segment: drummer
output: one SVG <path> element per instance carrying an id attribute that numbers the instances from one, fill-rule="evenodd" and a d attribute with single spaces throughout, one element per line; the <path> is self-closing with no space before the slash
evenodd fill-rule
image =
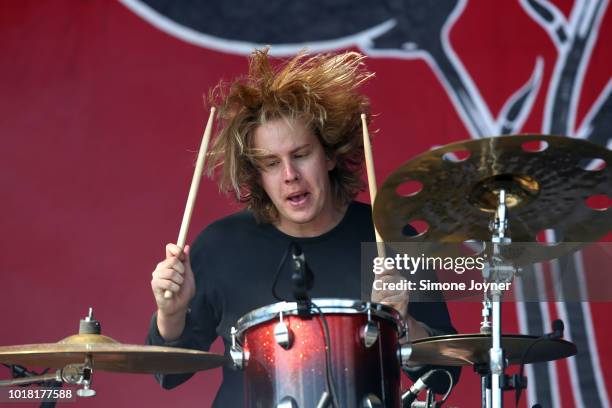
<path id="1" fill-rule="evenodd" d="M 272 284 L 277 269 L 282 268 L 277 291 L 283 298 L 291 299 L 290 264 L 279 266 L 291 243 L 299 243 L 314 274 L 314 287 L 309 295 L 313 297 L 360 299 L 361 242 L 375 242 L 371 206 L 353 201 L 364 185 L 362 181 L 363 148 L 361 134 L 360 113 L 369 113 L 369 101 L 358 89 L 373 75 L 365 70 L 362 56 L 354 51 L 338 55 L 300 55 L 280 65 L 272 65 L 267 50 L 252 53 L 248 75 L 216 89 L 212 102 L 218 106 L 221 126 L 209 156 L 210 170 L 218 175 L 220 188 L 234 195 L 246 209 L 210 224 L 184 252 L 173 243 L 165 247 L 166 257 L 154 269 L 151 285 L 158 309 L 153 316 L 147 342 L 151 344 L 207 350 L 218 336 L 222 337 L 227 355 L 230 343 L 230 329 L 241 316 L 257 308 L 277 302 L 272 293 Z M 411 339 L 455 333 L 445 303 L 408 303 L 408 295 L 377 293 L 371 299 L 394 306 L 407 322 Z M 223 381 L 213 407 L 238 407 L 244 402 L 242 372 L 224 368 Z M 172 388 L 187 380 L 191 375 L 158 375 L 162 387 Z M 414 380 L 427 369 L 422 367 L 409 373 Z M 163 296 L 166 289 L 174 294 L 169 300 Z M 443 380 L 436 391 L 443 392 L 446 386 Z"/>

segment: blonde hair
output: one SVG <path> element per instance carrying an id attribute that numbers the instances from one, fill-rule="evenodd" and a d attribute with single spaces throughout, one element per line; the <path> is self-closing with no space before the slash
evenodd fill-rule
<path id="1" fill-rule="evenodd" d="M 209 153 L 209 174 L 220 168 L 219 186 L 222 191 L 233 192 L 239 202 L 245 203 L 254 213 L 258 221 L 273 222 L 278 219 L 278 212 L 259 183 L 259 171 L 252 145 L 254 132 L 261 125 L 278 118 L 299 119 L 316 134 L 327 156 L 336 160 L 336 167 L 329 173 L 333 197 L 337 205 L 347 205 L 364 186 L 361 177 L 363 162 L 363 144 L 361 134 L 361 113 L 369 114 L 369 99 L 358 92 L 358 88 L 373 75 L 365 70 L 363 62 L 364 56 L 355 52 L 347 52 L 338 55 L 326 54 L 310 56 L 303 52 L 276 67 L 272 66 L 267 49 L 256 51 L 249 57 L 249 74 L 229 84 L 221 82 L 210 94 L 211 104 L 218 107 L 221 127 Z"/>

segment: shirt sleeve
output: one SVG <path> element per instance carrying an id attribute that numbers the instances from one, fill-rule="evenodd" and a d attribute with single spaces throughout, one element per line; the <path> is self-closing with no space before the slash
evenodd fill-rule
<path id="1" fill-rule="evenodd" d="M 196 294 L 190 303 L 183 332 L 179 338 L 168 342 L 160 335 L 157 325 L 157 317 L 155 312 L 152 317 L 148 334 L 146 340 L 146 344 L 159 346 L 174 347 L 207 351 L 218 335 L 216 330 L 220 320 L 219 307 L 214 304 L 220 303 L 217 295 L 212 289 L 215 285 L 208 279 L 215 274 L 206 268 L 213 263 L 206 264 L 202 261 L 206 258 L 206 253 L 215 251 L 207 247 L 209 240 L 206 231 L 194 242 L 191 251 L 191 263 L 195 278 L 196 288 Z M 189 379 L 194 373 L 176 374 L 163 374 L 159 373 L 154 375 L 162 387 L 168 389 L 174 388 Z"/>

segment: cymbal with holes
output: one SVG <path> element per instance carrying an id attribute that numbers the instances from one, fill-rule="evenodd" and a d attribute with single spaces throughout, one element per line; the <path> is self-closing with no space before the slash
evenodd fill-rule
<path id="1" fill-rule="evenodd" d="M 133 373 L 188 373 L 215 368 L 223 365 L 226 361 L 224 356 L 213 353 L 180 348 L 140 345 L 122 344 L 109 337 L 98 334 L 77 334 L 64 339 L 56 343 L 4 346 L 0 346 L 0 363 L 52 368 L 62 368 L 70 364 L 81 364 L 85 362 L 86 358 L 90 357 L 94 370 Z"/>
<path id="2" fill-rule="evenodd" d="M 576 243 L 596 241 L 612 229 L 612 209 L 598 206 L 601 201 L 609 203 L 612 196 L 612 151 L 584 140 L 560 136 L 532 135 L 514 135 L 463 141 L 430 150 L 406 162 L 390 175 L 379 190 L 374 205 L 374 223 L 385 242 L 414 242 L 461 243 L 472 240 L 490 242 L 492 233 L 489 227 L 496 208 L 500 189 L 505 189 L 508 220 L 508 234 L 514 243 L 538 243 L 537 236 L 556 234 L 555 242 Z M 536 251 L 521 258 L 525 264 L 559 255 L 547 247 L 547 251 Z M 408 225 L 415 227 L 419 234 L 410 234 Z M 572 245 L 564 245 L 562 250 L 566 251 Z"/>
<path id="3" fill-rule="evenodd" d="M 411 354 L 409 360 L 411 364 L 420 365 L 430 364 L 435 365 L 456 366 L 489 364 L 489 350 L 491 346 L 491 336 L 484 334 L 457 334 L 424 338 L 413 341 Z M 527 352 L 524 359 L 526 364 L 551 361 L 569 357 L 577 353 L 576 344 L 560 339 L 554 339 L 540 338 L 535 336 L 512 334 L 503 334 L 501 342 L 505 357 L 510 364 L 520 364 L 524 354 Z"/>

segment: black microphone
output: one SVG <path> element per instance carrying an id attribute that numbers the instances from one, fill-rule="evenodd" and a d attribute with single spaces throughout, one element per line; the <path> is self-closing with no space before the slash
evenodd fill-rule
<path id="1" fill-rule="evenodd" d="M 292 245 L 292 262 L 293 272 L 291 277 L 293 284 L 293 294 L 295 299 L 299 302 L 308 302 L 310 298 L 307 292 L 312 289 L 314 284 L 314 276 L 307 263 L 301 247 L 297 243 L 293 242 Z"/>
<path id="2" fill-rule="evenodd" d="M 402 395 L 401 399 L 403 408 L 410 408 L 412 404 L 417 398 L 419 393 L 425 389 L 429 387 L 428 381 L 435 370 L 430 370 L 418 379 L 410 388 L 407 392 Z"/>
<path id="3" fill-rule="evenodd" d="M 558 319 L 557 319 L 552 322 L 551 326 L 553 331 L 543 336 L 549 339 L 559 339 L 563 337 L 564 331 L 564 324 L 562 320 Z"/>

